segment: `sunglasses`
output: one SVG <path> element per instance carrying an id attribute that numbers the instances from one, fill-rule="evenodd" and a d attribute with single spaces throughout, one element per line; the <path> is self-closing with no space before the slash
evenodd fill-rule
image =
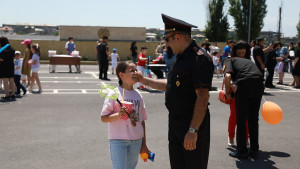
<path id="1" fill-rule="evenodd" d="M 164 40 L 168 43 L 169 42 L 169 38 L 171 38 L 175 36 L 177 34 L 181 34 L 179 33 L 175 33 L 173 34 L 168 37 L 164 37 Z"/>

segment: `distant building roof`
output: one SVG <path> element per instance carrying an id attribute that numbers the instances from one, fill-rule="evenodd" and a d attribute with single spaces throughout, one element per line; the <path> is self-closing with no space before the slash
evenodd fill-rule
<path id="1" fill-rule="evenodd" d="M 57 27 L 59 25 L 47 24 L 37 24 L 23 23 L 16 23 L 14 24 L 4 24 L 2 25 L 7 25 L 22 26 L 53 26 Z"/>

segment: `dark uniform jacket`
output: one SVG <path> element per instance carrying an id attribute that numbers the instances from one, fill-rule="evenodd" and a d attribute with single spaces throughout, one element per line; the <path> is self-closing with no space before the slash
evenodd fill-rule
<path id="1" fill-rule="evenodd" d="M 206 88 L 210 89 L 212 82 L 214 67 L 210 56 L 208 56 L 206 52 L 198 47 L 195 41 L 192 42 L 185 50 L 181 55 L 177 55 L 177 59 L 171 68 L 168 77 L 168 81 L 165 96 L 165 104 L 169 112 L 169 121 L 175 120 L 176 122 L 177 120 L 185 122 L 189 125 L 193 115 L 195 103 L 197 97 L 194 89 L 201 88 Z"/>
<path id="2" fill-rule="evenodd" d="M 258 68 L 261 69 L 261 66 L 257 59 L 257 56 L 260 56 L 262 60 L 262 61 L 265 65 L 265 58 L 264 53 L 262 48 L 263 48 L 262 46 L 258 45 L 257 44 L 254 48 L 253 53 L 253 57 Z"/>
<path id="3" fill-rule="evenodd" d="M 103 42 L 103 43 L 100 44 L 102 45 L 98 45 L 98 51 L 100 55 L 99 58 L 100 56 L 100 61 L 103 62 L 107 62 L 108 61 L 107 56 L 108 58 L 106 51 L 110 50 L 108 48 L 108 47 L 107 43 Z"/>

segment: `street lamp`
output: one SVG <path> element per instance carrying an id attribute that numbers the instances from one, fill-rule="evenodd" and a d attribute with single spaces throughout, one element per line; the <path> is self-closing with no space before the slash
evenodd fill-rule
<path id="1" fill-rule="evenodd" d="M 250 0 L 250 4 L 249 15 L 249 21 L 248 34 L 248 44 L 250 44 L 250 38 L 251 24 L 251 20 L 252 6 L 252 0 Z"/>

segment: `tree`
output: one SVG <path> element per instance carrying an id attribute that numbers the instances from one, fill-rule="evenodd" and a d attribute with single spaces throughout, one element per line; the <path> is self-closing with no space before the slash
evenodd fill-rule
<path id="1" fill-rule="evenodd" d="M 226 41 L 228 37 L 228 34 L 229 24 L 227 20 L 227 15 L 224 15 L 223 11 L 224 1 L 225 0 L 211 0 L 208 5 L 209 11 L 209 16 L 207 24 L 205 27 L 205 31 L 204 32 L 206 37 L 211 41 L 216 41 L 214 42 L 221 41 Z"/>
<path id="2" fill-rule="evenodd" d="M 233 17 L 234 21 L 235 30 L 237 37 L 237 39 L 247 41 L 248 37 L 249 17 L 250 0 L 229 0 L 230 5 L 228 13 Z M 266 8 L 267 10 L 266 0 L 253 0 L 252 2 L 251 23 L 251 28 L 250 35 L 251 39 L 253 39 L 259 36 L 260 32 L 264 25 L 263 20 L 266 15 L 267 11 Z"/>
<path id="3" fill-rule="evenodd" d="M 299 21 L 297 26 L 296 26 L 298 33 L 297 34 L 299 41 L 300 39 L 300 19 L 299 17 Z"/>

